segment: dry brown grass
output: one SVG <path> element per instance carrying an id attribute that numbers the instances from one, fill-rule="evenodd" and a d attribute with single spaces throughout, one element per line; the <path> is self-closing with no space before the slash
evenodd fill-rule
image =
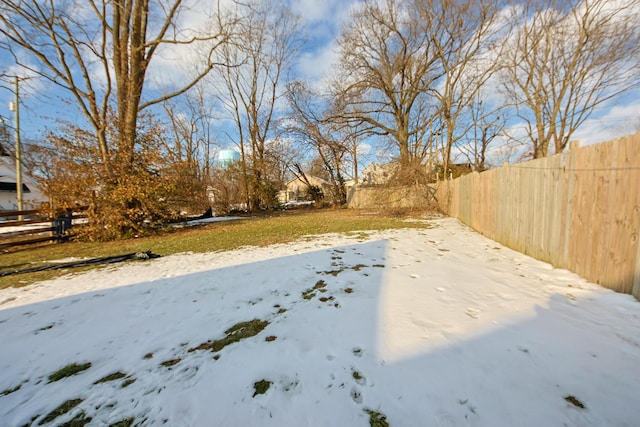
<path id="1" fill-rule="evenodd" d="M 406 228 L 427 228 L 428 224 L 420 222 L 405 222 L 406 217 L 417 218 L 421 213 L 411 212 L 406 216 L 395 212 L 346 209 L 323 209 L 272 213 L 261 216 L 250 216 L 232 221 L 216 222 L 201 226 L 173 229 L 157 236 L 108 242 L 73 242 L 28 248 L 3 254 L 0 258 L 0 272 L 5 271 L 18 270 L 45 264 L 51 261 L 67 258 L 89 258 L 118 255 L 136 252 L 151 251 L 156 254 L 165 255 L 183 252 L 210 252 L 230 250 L 245 246 L 263 246 L 294 241 L 303 237 L 331 233 L 360 233 L 367 231 Z M 72 272 L 82 271 L 92 267 L 65 271 L 48 271 L 0 277 L 0 289 L 8 287 L 19 287 Z"/>

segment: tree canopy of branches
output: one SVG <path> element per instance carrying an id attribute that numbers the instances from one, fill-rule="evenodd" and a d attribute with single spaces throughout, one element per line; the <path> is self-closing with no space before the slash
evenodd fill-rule
<path id="1" fill-rule="evenodd" d="M 640 50 L 640 31 L 636 22 L 640 7 L 640 1 L 575 0 L 570 2 L 555 0 L 515 1 L 511 4 L 494 0 L 479 0 L 464 2 L 449 0 L 364 0 L 353 12 L 351 21 L 345 25 L 339 39 L 339 74 L 336 80 L 336 94 L 348 108 L 347 120 L 367 122 L 379 134 L 388 136 L 398 153 L 402 170 L 409 170 L 436 156 L 446 169 L 456 147 L 456 153 L 472 153 L 467 141 L 481 133 L 483 142 L 473 141 L 477 166 L 485 166 L 487 146 L 507 124 L 507 116 L 524 123 L 534 158 L 563 151 L 576 130 L 599 105 L 638 85 L 638 61 Z M 495 103 L 500 86 L 504 97 L 501 105 Z M 487 94 L 490 99 L 482 105 L 482 113 L 476 108 Z"/>
<path id="2" fill-rule="evenodd" d="M 137 145 L 146 143 L 138 134 L 140 111 L 186 92 L 202 79 L 213 67 L 212 56 L 215 50 L 226 41 L 228 36 L 223 28 L 198 34 L 195 29 L 185 32 L 177 24 L 183 8 L 180 0 L 0 0 L 0 48 L 12 54 L 17 65 L 66 90 L 86 119 L 94 136 L 91 145 L 95 150 L 101 177 L 102 194 L 107 194 L 130 182 L 130 178 L 140 171 L 136 162 Z M 193 75 L 167 92 L 154 96 L 144 87 L 153 57 L 164 48 L 205 42 L 208 47 L 203 62 Z M 113 206 L 117 209 L 126 210 L 126 206 Z"/>
<path id="3" fill-rule="evenodd" d="M 284 121 L 285 132 L 317 155 L 321 162 L 322 168 L 332 187 L 335 201 L 339 204 L 346 203 L 345 175 L 344 171 L 346 158 L 351 152 L 347 143 L 350 137 L 340 130 L 344 127 L 332 120 L 333 114 L 330 103 L 315 93 L 301 81 L 296 81 L 289 84 L 287 94 L 292 115 Z M 293 173 L 305 179 L 302 169 L 299 165 Z"/>
<path id="4" fill-rule="evenodd" d="M 401 164 L 405 167 L 420 162 L 426 153 L 421 152 L 421 139 L 429 124 L 427 91 L 438 76 L 437 58 L 428 32 L 419 14 L 416 1 L 385 0 L 381 2 L 366 0 L 353 14 L 351 20 L 343 30 L 339 39 L 340 73 L 336 81 L 335 89 L 342 102 L 342 106 L 348 120 L 365 122 L 371 125 L 378 134 L 390 136 L 399 150 Z"/>
<path id="5" fill-rule="evenodd" d="M 438 124 L 438 131 L 442 137 L 441 157 L 444 170 L 447 170 L 451 159 L 452 148 L 474 128 L 481 117 L 468 114 L 472 106 L 479 103 L 478 99 L 482 94 L 482 89 L 497 70 L 492 57 L 500 56 L 500 46 L 497 39 L 506 33 L 506 28 L 499 18 L 499 2 L 494 0 L 478 0 L 470 2 L 423 0 L 420 14 L 428 29 L 441 70 L 440 76 L 428 90 L 438 102 L 437 118 L 432 120 Z"/>
<path id="6" fill-rule="evenodd" d="M 216 117 L 214 106 L 210 103 L 203 85 L 198 85 L 178 99 L 169 100 L 163 103 L 163 109 L 169 121 L 170 135 L 166 140 L 165 149 L 169 156 L 177 163 L 183 164 L 190 172 L 205 183 L 209 183 L 213 165 L 211 161 L 217 146 L 214 136 L 216 134 L 212 123 Z"/>
<path id="7" fill-rule="evenodd" d="M 255 0 L 245 4 L 237 4 L 228 12 L 236 22 L 231 39 L 220 51 L 218 57 L 219 61 L 227 65 L 218 68 L 225 90 L 219 96 L 237 127 L 236 143 L 240 152 L 247 204 L 250 210 L 273 206 L 278 188 L 270 177 L 273 171 L 269 168 L 275 159 L 269 159 L 269 140 L 274 137 L 274 116 L 277 111 L 278 104 L 284 93 L 284 80 L 302 44 L 299 31 L 300 19 L 295 15 L 283 3 Z"/>
<path id="8" fill-rule="evenodd" d="M 468 120 L 462 130 L 458 129 L 469 104 L 475 101 L 482 85 L 489 79 L 495 69 L 481 59 L 500 31 L 497 19 L 499 9 L 497 0 L 479 0 L 472 2 L 460 2 L 452 0 L 388 0 L 380 1 L 367 0 L 354 12 L 352 21 L 346 25 L 339 40 L 341 73 L 337 90 L 347 108 L 349 120 L 360 120 L 371 125 L 381 134 L 389 135 L 399 151 L 401 171 L 424 171 L 421 165 L 425 158 L 434 156 L 434 147 L 438 141 L 433 135 L 442 135 L 443 145 L 441 155 L 445 165 L 449 162 L 452 147 L 471 127 Z"/>
<path id="9" fill-rule="evenodd" d="M 638 26 L 638 15 L 640 4 L 637 0 L 622 1 L 592 0 L 573 1 L 549 0 L 535 0 L 513 8 L 512 21 L 517 24 L 506 44 L 502 58 L 501 68 L 503 87 L 519 117 L 525 124 L 527 136 L 532 145 L 534 158 L 544 157 L 553 153 L 560 153 L 565 149 L 577 128 L 589 117 L 597 106 L 638 84 L 638 62 L 640 51 L 640 30 Z"/>

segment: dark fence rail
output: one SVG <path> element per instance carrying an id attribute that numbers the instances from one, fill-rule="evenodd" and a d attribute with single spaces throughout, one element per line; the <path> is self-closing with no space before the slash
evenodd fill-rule
<path id="1" fill-rule="evenodd" d="M 21 211 L 0 211 L 0 250 L 5 250 L 12 247 L 28 245 L 47 242 L 60 242 L 65 240 L 66 231 L 73 226 L 73 220 L 85 217 L 84 212 L 76 212 L 68 211 L 53 213 L 43 210 L 25 210 Z"/>

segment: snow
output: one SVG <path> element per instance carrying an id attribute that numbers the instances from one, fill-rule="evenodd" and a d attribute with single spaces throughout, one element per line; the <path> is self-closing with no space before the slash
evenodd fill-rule
<path id="1" fill-rule="evenodd" d="M 27 287 L 0 290 L 0 425 L 9 426 L 36 425 L 61 404 L 72 399 L 83 399 L 79 405 L 47 425 L 61 424 L 84 412 L 91 425 L 102 426 L 132 418 L 141 425 L 200 426 L 369 426 L 368 409 L 384 415 L 391 426 L 604 426 L 634 426 L 640 418 L 640 305 L 633 297 L 608 291 L 575 275 L 513 251 L 479 235 L 453 219 L 429 220 L 433 228 L 332 235 L 305 238 L 295 243 L 206 254 L 180 254 L 149 261 L 128 263 L 38 283 Z M 262 332 L 214 352 L 207 350 L 188 351 L 207 341 L 221 339 L 229 327 L 255 318 L 270 322 Z M 89 363 L 91 368 L 56 382 L 48 382 L 49 375 L 70 363 Z M 262 379 L 271 383 L 265 394 L 255 394 L 254 384 Z M 128 377 L 95 384 L 98 380 L 118 371 Z M 310 300 L 302 294 L 318 285 Z"/>

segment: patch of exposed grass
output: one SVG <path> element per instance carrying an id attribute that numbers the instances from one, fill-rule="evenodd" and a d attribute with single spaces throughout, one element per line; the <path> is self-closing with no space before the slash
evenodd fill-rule
<path id="1" fill-rule="evenodd" d="M 73 399 L 65 402 L 56 408 L 44 417 L 37 425 L 42 425 L 48 423 L 52 421 L 58 417 L 65 414 L 78 405 L 84 400 L 82 399 Z"/>
<path id="2" fill-rule="evenodd" d="M 36 333 L 48 330 L 53 328 L 55 324 L 52 324 L 48 325 L 38 329 L 35 331 Z"/>
<path id="3" fill-rule="evenodd" d="M 563 398 L 568 402 L 581 409 L 585 409 L 585 405 L 579 400 L 574 396 L 570 395 L 566 396 Z"/>
<path id="4" fill-rule="evenodd" d="M 20 427 L 31 427 L 37 418 L 39 418 L 40 415 L 38 414 L 33 416 L 32 416 L 31 420 L 25 424 Z"/>
<path id="5" fill-rule="evenodd" d="M 380 412 L 378 411 L 374 411 L 370 409 L 365 409 L 365 410 L 369 415 L 369 422 L 371 427 L 389 427 L 389 425 L 387 421 L 386 420 L 386 416 Z"/>
<path id="6" fill-rule="evenodd" d="M 228 345 L 232 344 L 246 338 L 254 336 L 261 332 L 270 322 L 257 319 L 252 319 L 254 320 L 238 323 L 225 331 L 226 336 L 220 340 L 210 341 L 203 343 L 197 347 L 187 350 L 190 352 L 197 350 L 209 350 L 214 352 L 218 352 Z"/>
<path id="7" fill-rule="evenodd" d="M 87 417 L 84 411 L 83 411 L 78 414 L 72 419 L 66 422 L 59 425 L 59 427 L 82 427 L 91 422 L 92 418 L 91 417 Z"/>
<path id="8" fill-rule="evenodd" d="M 326 287 L 326 282 L 323 281 L 325 280 L 320 280 L 318 281 L 317 281 L 313 288 L 315 290 L 321 289 Z"/>
<path id="9" fill-rule="evenodd" d="M 13 388 L 4 390 L 5 391 L 0 392 L 0 396 L 5 396 L 20 390 L 21 386 L 21 384 L 19 384 L 19 385 Z"/>
<path id="10" fill-rule="evenodd" d="M 120 421 L 110 424 L 109 427 L 131 427 L 135 421 L 135 418 L 131 417 L 131 418 L 124 419 Z"/>
<path id="11" fill-rule="evenodd" d="M 170 367 L 175 365 L 179 363 L 182 360 L 179 358 L 175 358 L 177 359 L 173 359 L 162 362 L 160 365 L 166 367 Z"/>
<path id="12" fill-rule="evenodd" d="M 362 239 L 369 236 L 361 231 L 409 228 L 430 228 L 428 224 L 421 222 L 408 223 L 403 219 L 381 212 L 371 215 L 364 211 L 353 209 L 328 209 L 297 212 L 277 212 L 269 216 L 243 219 L 237 221 L 217 222 L 202 226 L 171 230 L 164 234 L 150 237 L 110 242 L 72 242 L 61 244 L 51 244 L 3 253 L 0 271 L 44 265 L 50 261 L 71 257 L 77 258 L 109 256 L 151 250 L 158 255 L 166 255 L 182 252 L 209 252 L 230 250 L 245 246 L 263 246 L 294 241 L 304 237 L 328 233 L 348 233 Z M 68 273 L 68 271 L 45 271 L 15 276 L 0 277 L 0 288 L 25 286 L 38 281 L 50 279 Z M 73 268 L 74 272 L 85 271 L 96 267 Z"/>
<path id="13" fill-rule="evenodd" d="M 332 270 L 320 272 L 317 272 L 317 274 L 320 274 L 331 275 L 335 277 L 344 271 L 344 269 L 341 269 L 337 270 Z"/>
<path id="14" fill-rule="evenodd" d="M 107 382 L 117 380 L 123 378 L 127 376 L 127 374 L 120 372 L 116 372 L 111 374 L 110 374 L 94 382 L 94 384 L 104 383 Z"/>
<path id="15" fill-rule="evenodd" d="M 92 366 L 91 362 L 83 364 L 79 364 L 73 363 L 66 366 L 53 373 L 48 377 L 49 383 L 58 381 L 64 378 L 75 375 L 90 368 Z"/>
<path id="16" fill-rule="evenodd" d="M 326 287 L 326 283 L 324 280 L 321 280 L 317 281 L 313 288 L 308 289 L 301 293 L 304 300 L 309 300 L 316 296 L 316 295 L 315 291 L 319 291 L 318 290 L 322 292 L 327 291 L 324 288 Z"/>
<path id="17" fill-rule="evenodd" d="M 125 388 L 134 383 L 137 380 L 134 378 L 129 378 L 122 382 L 121 388 Z"/>
<path id="18" fill-rule="evenodd" d="M 263 379 L 254 383 L 254 393 L 252 397 L 254 397 L 257 395 L 261 394 L 265 394 L 271 386 L 272 382 Z"/>

